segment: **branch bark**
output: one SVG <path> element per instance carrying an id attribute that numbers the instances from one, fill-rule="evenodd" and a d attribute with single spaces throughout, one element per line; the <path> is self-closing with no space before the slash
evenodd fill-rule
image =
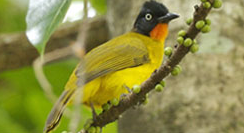
<path id="1" fill-rule="evenodd" d="M 0 72 L 7 70 L 14 69 L 26 66 L 33 64 L 32 63 L 39 55 L 37 51 L 30 43 L 27 39 L 27 38 L 24 32 L 20 33 L 14 34 L 8 34 L 0 35 Z M 75 41 L 77 37 L 79 30 L 80 22 L 76 22 L 72 23 L 69 23 L 65 24 L 58 29 L 52 36 L 49 41 L 47 45 L 46 52 L 49 52 L 59 48 L 67 47 L 70 43 Z M 108 30 L 105 18 L 103 17 L 98 17 L 100 18 L 95 18 L 90 21 L 89 22 L 91 26 L 88 30 L 87 36 L 85 42 L 87 42 L 86 46 L 86 50 L 88 51 L 100 44 L 105 43 L 108 39 Z"/>
<path id="2" fill-rule="evenodd" d="M 109 123 L 110 123 L 118 119 L 121 114 L 128 109 L 133 106 L 134 106 L 144 98 L 147 93 L 154 89 L 155 85 L 166 77 L 172 70 L 184 57 L 189 51 L 190 47 L 186 47 L 182 45 L 178 45 L 178 46 L 174 51 L 172 55 L 166 62 L 162 64 L 160 68 L 156 70 L 155 71 L 148 80 L 147 80 L 141 84 L 141 89 L 140 93 L 136 94 L 134 93 L 130 93 L 126 98 L 121 100 L 118 106 L 114 106 L 109 109 L 109 110 L 104 112 L 97 116 L 93 123 L 92 122 L 91 126 L 97 126 L 102 127 Z M 203 8 L 202 4 L 199 8 L 199 6 L 195 6 L 194 18 L 193 23 L 192 23 L 187 31 L 187 35 L 184 37 L 194 39 L 197 35 L 201 31 L 195 28 L 195 23 L 200 20 L 204 20 L 208 14 L 210 12 L 211 8 L 207 9 Z M 208 0 L 212 3 L 213 3 L 213 0 Z"/>

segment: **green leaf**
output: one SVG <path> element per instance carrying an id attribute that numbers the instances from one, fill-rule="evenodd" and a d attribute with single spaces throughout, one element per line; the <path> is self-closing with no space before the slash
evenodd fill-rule
<path id="1" fill-rule="evenodd" d="M 37 49 L 41 55 L 43 55 L 45 48 L 45 46 L 47 42 L 51 35 L 57 27 L 58 25 L 63 19 L 71 2 L 71 0 L 30 0 L 29 5 L 29 7 L 26 18 L 27 25 L 27 29 L 26 33 L 29 40 Z"/>
<path id="2" fill-rule="evenodd" d="M 93 8 L 95 8 L 98 13 L 101 14 L 105 14 L 106 13 L 107 5 L 106 0 L 90 0 L 90 2 Z"/>

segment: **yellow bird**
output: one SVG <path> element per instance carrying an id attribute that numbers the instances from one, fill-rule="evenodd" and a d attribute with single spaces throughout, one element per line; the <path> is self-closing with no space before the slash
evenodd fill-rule
<path id="1" fill-rule="evenodd" d="M 145 2 L 134 24 L 133 29 L 129 32 L 113 39 L 95 48 L 85 55 L 84 61 L 77 66 L 67 83 L 64 91 L 53 108 L 48 117 L 44 131 L 44 132 L 48 132 L 54 129 L 59 122 L 64 110 L 78 89 L 83 91 L 82 103 L 83 103 L 89 106 L 92 104 L 96 107 L 100 107 L 113 98 L 119 98 L 121 94 L 128 93 L 126 87 L 131 88 L 136 84 L 140 84 L 148 78 L 149 78 L 152 72 L 159 67 L 162 61 L 164 52 L 164 42 L 168 32 L 168 22 L 180 16 L 169 12 L 167 8 L 162 4 L 152 0 L 151 1 Z"/>

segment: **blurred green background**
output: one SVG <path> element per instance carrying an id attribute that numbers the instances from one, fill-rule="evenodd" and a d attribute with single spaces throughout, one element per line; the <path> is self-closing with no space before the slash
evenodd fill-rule
<path id="1" fill-rule="evenodd" d="M 0 133 L 38 133 L 42 132 L 47 116 L 50 111 L 52 104 L 47 98 L 43 92 L 38 82 L 35 77 L 34 72 L 32 66 L 15 70 L 0 72 Z M 26 26 L 25 21 L 25 17 L 28 7 L 28 0 L 0 0 L 0 34 L 12 33 L 21 32 L 25 31 Z M 53 63 L 45 66 L 44 70 L 47 77 L 54 89 L 54 91 L 57 96 L 62 92 L 63 88 L 69 77 L 72 71 L 78 62 L 78 60 L 73 58 Z M 68 15 L 65 20 L 68 21 L 73 21 L 82 18 L 82 7 L 84 2 L 75 0 L 71 6 L 72 9 L 69 10 Z M 91 0 L 91 5 L 89 9 L 90 13 L 90 17 L 97 15 L 104 14 L 106 11 L 106 5 L 104 0 L 97 2 L 95 0 Z M 81 107 L 81 114 L 82 120 L 80 124 L 80 130 L 86 120 L 91 117 L 91 111 L 86 107 Z M 63 131 L 67 131 L 70 119 L 64 116 L 62 120 L 60 125 L 54 133 L 59 133 Z M 115 123 L 109 125 L 104 129 L 104 133 L 117 133 L 117 124 Z M 79 9 L 74 10 L 74 7 Z"/>

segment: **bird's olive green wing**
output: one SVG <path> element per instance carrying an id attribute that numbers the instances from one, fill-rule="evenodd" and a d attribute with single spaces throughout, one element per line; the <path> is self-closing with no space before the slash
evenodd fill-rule
<path id="1" fill-rule="evenodd" d="M 86 78 L 85 83 L 86 83 L 98 77 L 123 69 L 138 66 L 146 63 L 150 61 L 149 59 L 148 52 L 146 47 L 140 39 L 134 38 L 128 38 L 124 39 L 120 39 L 120 41 L 117 41 L 116 39 L 102 45 L 96 48 L 87 54 L 84 59 L 84 63 L 81 63 L 78 67 L 76 74 L 78 78 L 77 83 L 78 85 L 82 82 L 80 77 L 83 76 Z"/>

